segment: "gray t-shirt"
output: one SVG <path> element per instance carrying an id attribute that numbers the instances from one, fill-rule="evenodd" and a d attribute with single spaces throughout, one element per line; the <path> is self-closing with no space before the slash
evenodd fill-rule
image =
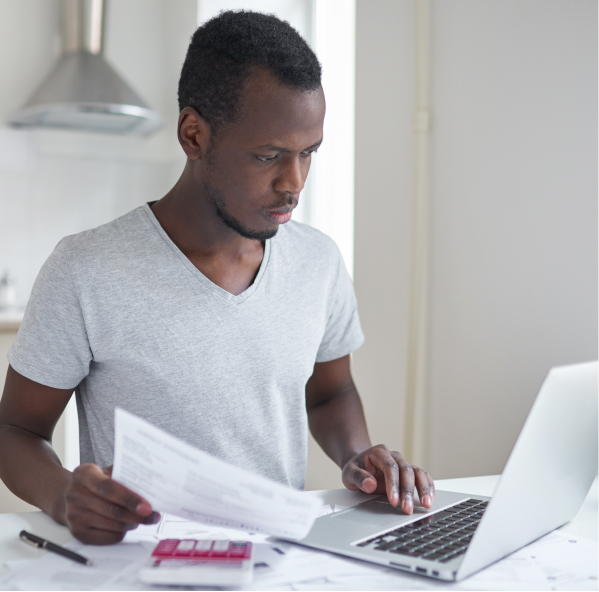
<path id="1" fill-rule="evenodd" d="M 305 407 L 305 386 L 316 362 L 335 360 L 357 349 L 363 341 L 353 287 L 334 241 L 311 227 L 293 222 L 281 226 L 276 236 L 265 242 L 264 257 L 255 281 L 244 293 L 235 296 L 211 282 L 189 261 L 165 233 L 147 204 L 105 225 L 63 239 L 45 263 L 35 283 L 22 325 L 7 360 L 19 374 L 52 388 L 75 388 L 80 427 L 81 462 L 93 462 L 105 467 L 113 463 L 114 409 L 118 405 L 197 447 L 227 461 L 296 488 L 303 488 L 307 456 L 307 417 Z"/>

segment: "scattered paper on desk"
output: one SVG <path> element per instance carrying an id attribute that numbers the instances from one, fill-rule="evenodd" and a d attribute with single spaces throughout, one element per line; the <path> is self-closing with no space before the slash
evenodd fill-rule
<path id="1" fill-rule="evenodd" d="M 154 525 L 140 525 L 135 529 L 127 532 L 123 542 L 130 543 L 146 543 L 156 545 L 160 539 L 187 539 L 236 540 L 247 540 L 256 543 L 271 540 L 269 536 L 265 534 L 238 530 L 221 526 L 213 526 L 203 523 L 193 522 L 168 513 L 163 513 L 158 523 Z"/>
<path id="2" fill-rule="evenodd" d="M 93 562 L 92 566 L 83 565 L 52 553 L 38 559 L 7 562 L 12 571 L 7 582 L 11 590 L 129 590 L 144 589 L 138 578 L 139 569 L 151 553 L 151 547 L 145 547 L 140 544 L 130 544 L 122 543 L 118 545 L 104 546 L 85 545 L 73 539 L 66 547 L 78 553 L 83 554 Z"/>
<path id="3" fill-rule="evenodd" d="M 300 539 L 307 535 L 319 511 L 321 502 L 305 494 L 227 463 L 193 447 L 132 414 L 117 407 L 115 414 L 115 453 L 112 477 L 133 491 L 146 498 L 155 510 L 174 514 L 192 521 L 264 533 L 286 538 Z"/>
<path id="4" fill-rule="evenodd" d="M 368 572 L 324 572 L 321 578 L 292 582 L 292 590 L 322 590 L 326 591 L 343 590 L 474 590 L 502 591 L 543 590 L 557 591 L 566 590 L 598 590 L 597 569 L 597 542 L 560 532 L 555 531 L 462 581 L 455 583 L 439 581 L 372 564 Z"/>
<path id="5" fill-rule="evenodd" d="M 461 582 L 464 590 L 512 590 L 529 589 L 552 590 L 598 590 L 598 561 L 597 557 L 598 547 L 597 542 L 556 530 Z"/>
<path id="6" fill-rule="evenodd" d="M 348 559 L 335 555 L 267 537 L 185 522 L 167 515 L 160 524 L 177 538 L 195 529 L 198 535 L 203 527 L 205 538 L 246 538 L 255 541 L 254 583 L 247 590 L 498 590 L 597 590 L 597 542 L 557 531 L 548 535 L 467 579 L 457 583 L 442 582 L 362 561 Z M 132 532 L 127 535 L 124 543 L 108 546 L 89 546 L 76 541 L 68 542 L 67 547 L 93 560 L 94 567 L 84 566 L 51 553 L 41 558 L 6 562 L 11 571 L 8 576 L 0 580 L 0 590 L 136 590 L 159 589 L 142 583 L 138 577 L 139 566 L 147 560 L 156 543 L 156 533 L 147 532 L 148 540 L 135 543 L 127 542 Z"/>

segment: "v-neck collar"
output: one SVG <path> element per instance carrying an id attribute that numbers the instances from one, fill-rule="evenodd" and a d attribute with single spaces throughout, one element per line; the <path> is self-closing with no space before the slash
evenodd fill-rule
<path id="1" fill-rule="evenodd" d="M 160 224 L 148 203 L 142 206 L 147 216 L 159 235 L 175 254 L 188 270 L 201 285 L 212 292 L 216 295 L 233 304 L 241 304 L 250 297 L 257 289 L 267 269 L 271 249 L 270 240 L 268 239 L 264 241 L 264 252 L 262 261 L 257 275 L 253 283 L 243 292 L 238 295 L 232 294 L 214 283 L 209 279 L 196 267 L 191 262 L 169 237 Z"/>

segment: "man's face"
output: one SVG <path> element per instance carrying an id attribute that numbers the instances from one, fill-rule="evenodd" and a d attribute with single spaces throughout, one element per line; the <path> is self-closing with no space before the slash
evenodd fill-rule
<path id="1" fill-rule="evenodd" d="M 292 210 L 296 207 L 310 167 L 312 152 L 316 150 L 322 141 L 325 104 L 323 89 L 306 92 L 284 86 L 267 72 L 259 72 L 251 77 L 244 90 L 240 118 L 224 127 L 209 154 L 201 162 L 201 177 L 204 186 L 224 224 L 246 238 L 257 240 L 265 240 L 275 235 L 280 224 L 290 221 Z"/>

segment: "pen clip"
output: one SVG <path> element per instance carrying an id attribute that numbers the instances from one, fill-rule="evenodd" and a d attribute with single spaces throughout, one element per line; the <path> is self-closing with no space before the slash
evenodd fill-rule
<path id="1" fill-rule="evenodd" d="M 41 544 L 30 538 L 28 533 L 24 530 L 20 532 L 19 536 L 21 540 L 32 546 L 36 548 L 40 548 Z"/>

